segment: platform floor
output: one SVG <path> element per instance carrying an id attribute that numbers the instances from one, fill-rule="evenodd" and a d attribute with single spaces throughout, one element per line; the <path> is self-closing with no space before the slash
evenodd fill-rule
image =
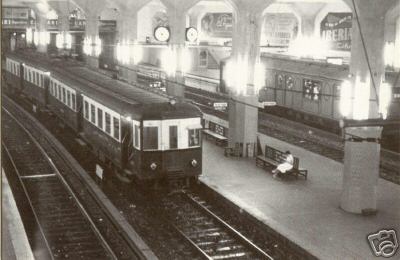
<path id="1" fill-rule="evenodd" d="M 27 260 L 34 259 L 34 257 L 29 243 L 26 234 L 22 221 L 7 179 L 2 169 L 1 173 L 2 183 L 1 191 L 2 199 L 2 208 L 1 239 L 1 259 L 8 260 Z"/>
<path id="2" fill-rule="evenodd" d="M 400 186 L 380 178 L 378 186 L 378 213 L 374 216 L 363 216 L 348 213 L 339 208 L 342 185 L 342 172 L 343 164 L 303 149 L 264 135 L 259 135 L 262 143 L 268 142 L 271 146 L 283 150 L 289 150 L 296 156 L 300 157 L 300 167 L 308 169 L 308 180 L 300 179 L 277 180 L 273 178 L 271 174 L 255 166 L 255 159 L 243 158 L 224 157 L 222 148 L 204 139 L 203 156 L 203 172 L 202 181 L 266 224 L 302 247 L 320 259 L 376 259 L 367 242 L 367 235 L 385 228 L 394 228 L 397 232 L 397 237 L 400 237 Z M 400 255 L 398 251 L 395 257 Z"/>

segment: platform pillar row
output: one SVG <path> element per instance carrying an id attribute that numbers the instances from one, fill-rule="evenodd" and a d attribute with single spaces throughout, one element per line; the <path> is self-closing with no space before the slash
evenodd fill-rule
<path id="1" fill-rule="evenodd" d="M 137 61 L 134 60 L 134 56 L 132 52 L 134 45 L 137 39 L 137 13 L 135 12 L 131 13 L 127 12 L 123 12 L 118 18 L 117 23 L 117 28 L 118 34 L 116 38 L 117 42 L 116 44 L 124 45 L 128 45 L 129 53 L 126 53 L 126 55 L 129 55 L 129 60 L 126 64 L 118 60 L 118 64 L 119 77 L 124 80 L 130 83 L 137 83 L 137 70 L 138 70 L 136 65 Z"/>
<path id="2" fill-rule="evenodd" d="M 98 17 L 99 13 L 95 12 L 89 12 L 86 14 L 85 37 L 85 38 L 89 40 L 90 44 L 91 42 L 90 48 L 92 52 L 90 55 L 85 55 L 87 65 L 90 67 L 97 68 L 99 67 L 99 61 L 97 56 L 95 55 L 94 50 L 95 44 L 94 46 L 95 41 L 99 36 L 99 19 Z"/>
<path id="3" fill-rule="evenodd" d="M 387 2 L 380 0 L 376 1 L 372 0 L 355 0 L 359 22 L 358 24 L 354 11 L 353 21 L 352 42 L 350 68 L 350 81 L 354 98 L 349 118 L 354 119 L 380 118 L 378 102 L 380 86 L 384 79 L 385 66 L 383 53 L 384 47 L 384 32 L 385 24 L 384 19 L 386 11 L 389 9 Z M 345 141 L 342 195 L 340 205 L 343 210 L 353 213 L 358 213 L 369 212 L 377 210 L 377 185 L 379 174 L 380 152 L 380 146 L 379 141 L 381 137 L 382 127 L 348 127 L 344 129 L 345 133 Z M 355 91 L 363 86 L 362 93 L 370 92 L 369 99 L 365 101 L 365 105 L 355 102 L 357 95 L 361 95 L 361 91 Z M 365 48 L 368 55 L 368 60 L 364 49 Z M 366 113 L 360 117 L 359 113 Z M 362 38 L 360 31 L 361 26 Z"/>

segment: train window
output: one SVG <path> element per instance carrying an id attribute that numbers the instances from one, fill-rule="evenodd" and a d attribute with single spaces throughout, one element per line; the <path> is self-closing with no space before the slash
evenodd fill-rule
<path id="1" fill-rule="evenodd" d="M 286 88 L 288 89 L 292 89 L 294 85 L 294 80 L 291 76 L 287 76 L 286 79 Z"/>
<path id="2" fill-rule="evenodd" d="M 65 88 L 62 87 L 62 101 L 65 105 L 66 103 L 66 92 Z"/>
<path id="3" fill-rule="evenodd" d="M 191 129 L 188 131 L 189 143 L 189 147 L 195 146 L 199 146 L 200 142 L 200 130 L 198 129 Z"/>
<path id="4" fill-rule="evenodd" d="M 172 149 L 176 149 L 178 147 L 178 143 L 177 126 L 169 126 L 169 148 Z"/>
<path id="5" fill-rule="evenodd" d="M 74 93 L 71 93 L 71 106 L 74 111 L 76 111 L 76 97 Z"/>
<path id="6" fill-rule="evenodd" d="M 70 91 L 69 90 L 65 91 L 67 92 L 67 106 L 71 107 L 71 98 Z"/>
<path id="7" fill-rule="evenodd" d="M 113 117 L 113 126 L 114 130 L 113 135 L 115 139 L 119 140 L 119 131 L 120 127 L 119 126 L 119 119 L 115 117 Z"/>
<path id="8" fill-rule="evenodd" d="M 317 101 L 320 99 L 321 87 L 321 83 L 322 82 L 313 80 L 307 79 L 303 79 L 303 96 L 308 99 L 315 101 Z"/>
<path id="9" fill-rule="evenodd" d="M 158 127 L 144 127 L 143 130 L 143 149 L 147 150 L 151 150 L 158 149 Z"/>
<path id="10" fill-rule="evenodd" d="M 341 85 L 339 84 L 334 84 L 334 98 L 336 99 L 340 99 Z"/>
<path id="11" fill-rule="evenodd" d="M 277 74 L 276 77 L 276 88 L 284 88 L 284 75 L 280 74 Z"/>
<path id="12" fill-rule="evenodd" d="M 59 99 L 61 95 L 60 94 L 60 87 L 57 83 L 56 88 L 56 98 Z"/>
<path id="13" fill-rule="evenodd" d="M 53 83 L 54 82 L 50 81 L 50 91 L 51 95 L 55 96 L 54 95 L 54 87 L 53 89 L 54 85 L 53 87 Z"/>
<path id="14" fill-rule="evenodd" d="M 140 148 L 140 129 L 139 125 L 134 125 L 134 145 L 136 148 Z"/>
<path id="15" fill-rule="evenodd" d="M 44 80 L 43 75 L 40 75 L 41 82 L 41 86 L 44 87 Z"/>
<path id="16" fill-rule="evenodd" d="M 111 118 L 109 113 L 105 112 L 105 129 L 106 133 L 111 134 Z"/>
<path id="17" fill-rule="evenodd" d="M 92 103 L 90 106 L 91 110 L 91 116 L 90 120 L 94 125 L 95 123 L 95 119 L 96 121 L 95 114 L 95 107 Z"/>
<path id="18" fill-rule="evenodd" d="M 89 104 L 85 99 L 84 104 L 84 116 L 88 121 L 89 119 Z"/>
<path id="19" fill-rule="evenodd" d="M 102 109 L 98 108 L 97 109 L 97 126 L 101 129 L 103 129 L 103 113 Z"/>

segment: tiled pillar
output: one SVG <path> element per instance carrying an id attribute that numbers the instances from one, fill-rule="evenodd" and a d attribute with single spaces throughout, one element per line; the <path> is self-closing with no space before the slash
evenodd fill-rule
<path id="1" fill-rule="evenodd" d="M 45 38 L 47 38 L 43 36 L 48 33 L 47 30 L 47 18 L 43 15 L 44 16 L 37 15 L 36 20 L 36 28 L 37 34 L 36 34 L 39 38 L 40 40 L 38 41 L 37 50 L 38 52 L 45 53 L 47 52 L 47 43 Z"/>
<path id="2" fill-rule="evenodd" d="M 117 22 L 117 29 L 118 33 L 116 46 L 118 44 L 121 46 L 127 46 L 128 52 L 126 55 L 128 55 L 128 61 L 125 63 L 118 61 L 119 66 L 119 77 L 131 83 L 137 82 L 137 70 L 133 56 L 131 52 L 133 51 L 133 45 L 137 39 L 137 13 L 130 12 L 132 13 L 122 13 Z"/>
<path id="3" fill-rule="evenodd" d="M 234 30 L 231 59 L 227 62 L 235 65 L 226 65 L 234 67 L 231 77 L 237 77 L 233 82 L 232 86 L 228 86 L 231 97 L 229 104 L 229 127 L 228 146 L 233 147 L 238 143 L 243 144 L 243 155 L 247 155 L 252 156 L 255 144 L 258 125 L 258 93 L 256 93 L 254 82 L 254 75 L 256 63 L 259 62 L 259 46 L 261 31 L 261 15 L 257 12 L 252 12 L 245 10 L 239 10 L 235 24 Z"/>
<path id="4" fill-rule="evenodd" d="M 85 34 L 85 39 L 90 47 L 89 49 L 91 53 L 90 54 L 85 56 L 86 58 L 86 63 L 91 67 L 98 68 L 99 66 L 99 62 L 98 57 L 95 50 L 96 46 L 96 39 L 99 39 L 99 20 L 98 13 L 87 13 L 86 17 Z"/>
<path id="5" fill-rule="evenodd" d="M 181 58 L 185 49 L 185 36 L 186 22 L 185 11 L 178 8 L 177 6 L 173 8 L 169 8 L 167 12 L 168 16 L 170 31 L 170 37 L 168 49 L 164 50 L 172 53 L 171 55 L 171 59 L 175 59 L 175 67 L 171 73 L 167 73 L 167 81 L 166 90 L 168 95 L 174 96 L 178 98 L 184 98 L 184 74 L 186 69 L 183 63 Z"/>

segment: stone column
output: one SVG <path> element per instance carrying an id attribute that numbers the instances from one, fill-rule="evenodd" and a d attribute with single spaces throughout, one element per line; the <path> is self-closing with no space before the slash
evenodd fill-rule
<path id="1" fill-rule="evenodd" d="M 63 37 L 62 48 L 58 50 L 59 54 L 60 54 L 64 55 L 69 54 L 69 50 L 65 49 L 67 48 L 67 36 L 69 33 L 69 26 L 70 28 L 69 21 L 69 14 L 67 13 L 59 13 L 58 16 L 58 28 L 60 33 Z"/>
<path id="2" fill-rule="evenodd" d="M 357 88 L 364 88 L 361 93 L 370 93 L 369 100 L 366 96 L 366 107 L 361 109 L 368 109 L 368 113 L 363 117 L 356 116 L 360 109 L 360 104 L 355 101 L 350 118 L 357 119 L 378 118 L 379 116 L 376 93 L 379 93 L 379 88 L 384 76 L 384 15 L 388 5 L 382 0 L 355 0 L 356 3 L 360 27 L 354 14 L 353 23 L 351 57 L 350 67 L 351 81 L 355 100 L 360 96 L 360 91 L 356 91 Z M 341 199 L 341 208 L 348 212 L 359 213 L 375 211 L 377 208 L 377 187 L 379 175 L 380 147 L 378 140 L 381 136 L 382 127 L 349 127 L 345 129 L 345 149 L 344 160 L 343 189 Z M 372 72 L 370 73 L 368 62 L 369 62 Z M 364 48 L 365 46 L 368 57 L 368 61 Z M 363 39 L 361 38 L 360 29 L 362 33 Z M 376 91 L 373 86 L 375 83 Z"/>
<path id="3" fill-rule="evenodd" d="M 256 142 L 256 137 L 258 125 L 258 94 L 255 89 L 254 84 L 254 76 L 255 66 L 259 59 L 260 52 L 259 45 L 261 33 L 261 27 L 262 21 L 260 13 L 252 12 L 245 10 L 239 10 L 235 23 L 232 47 L 232 54 L 227 64 L 231 63 L 234 68 L 232 72 L 237 75 L 232 75 L 229 77 L 235 77 L 233 86 L 228 86 L 231 97 L 229 104 L 229 131 L 228 142 L 230 147 L 234 147 L 238 143 L 243 144 L 243 154 L 251 156 L 253 149 L 249 147 L 249 154 L 247 151 L 247 145 L 253 146 Z"/>
<path id="4" fill-rule="evenodd" d="M 47 43 L 45 37 L 39 35 L 45 35 L 48 33 L 47 30 L 47 18 L 45 15 L 41 15 L 37 14 L 36 19 L 36 27 L 37 35 L 39 38 L 40 39 L 37 46 L 37 51 L 43 53 L 47 53 Z"/>
<path id="5" fill-rule="evenodd" d="M 135 64 L 137 62 L 133 60 L 132 50 L 135 43 L 137 39 L 137 13 L 126 13 L 122 13 L 117 22 L 117 30 L 118 34 L 116 38 L 117 38 L 117 44 L 129 46 L 128 48 L 130 51 L 126 54 L 129 55 L 129 61 L 125 64 L 118 60 L 119 77 L 131 83 L 135 83 L 137 80 L 137 68 Z"/>
<path id="6" fill-rule="evenodd" d="M 90 46 L 90 51 L 92 52 L 88 55 L 86 55 L 86 63 L 91 67 L 98 68 L 99 66 L 99 62 L 98 57 L 95 52 L 96 45 L 96 41 L 99 37 L 99 20 L 98 13 L 87 13 L 86 16 L 85 36 L 85 40 L 87 40 Z"/>
<path id="7" fill-rule="evenodd" d="M 400 69 L 400 17 L 398 17 L 396 21 L 396 23 L 395 28 L 396 26 L 395 33 L 395 43 L 394 64 L 395 68 Z"/>
<path id="8" fill-rule="evenodd" d="M 304 37 L 313 37 L 315 33 L 315 21 L 316 15 L 302 15 L 301 18 L 301 35 Z"/>
<path id="9" fill-rule="evenodd" d="M 170 31 L 169 50 L 163 50 L 166 51 L 172 51 L 173 55 L 172 59 L 175 59 L 176 63 L 176 67 L 172 74 L 167 75 L 167 84 L 166 86 L 167 94 L 179 98 L 184 98 L 184 71 L 188 68 L 184 68 L 185 64 L 182 64 L 181 60 L 181 56 L 185 48 L 185 33 L 186 25 L 185 10 L 183 10 L 178 7 L 170 8 L 167 10 L 169 25 Z"/>

